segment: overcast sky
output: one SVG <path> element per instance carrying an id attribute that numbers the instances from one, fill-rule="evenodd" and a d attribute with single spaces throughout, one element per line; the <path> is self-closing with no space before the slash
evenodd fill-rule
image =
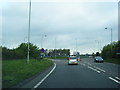
<path id="1" fill-rule="evenodd" d="M 43 40 L 42 44 L 43 48 L 48 49 L 54 49 L 55 47 L 55 41 L 56 43 L 56 48 L 62 48 L 60 49 L 66 48 L 71 50 L 71 52 L 76 51 L 76 47 L 80 53 L 92 53 L 102 49 L 103 46 L 109 44 L 111 39 L 110 33 L 111 34 L 110 30 L 112 27 L 113 35 L 113 41 L 117 41 L 118 39 L 118 2 L 107 2 L 101 1 L 103 2 L 61 2 L 33 2 L 33 0 L 32 0 L 31 13 L 31 21 L 30 38 L 30 42 L 36 45 L 40 48 L 41 48 L 41 39 L 43 35 Z M 10 48 L 15 48 L 22 43 L 28 41 L 27 36 L 28 38 L 28 12 L 29 2 L 6 2 L 1 6 L 3 6 L 2 10 L 2 14 L 0 14 L 0 20 L 2 17 L 2 38 L 1 35 L 2 41 L 2 45 L 7 47 Z M 106 27 L 109 29 L 104 29 Z"/>

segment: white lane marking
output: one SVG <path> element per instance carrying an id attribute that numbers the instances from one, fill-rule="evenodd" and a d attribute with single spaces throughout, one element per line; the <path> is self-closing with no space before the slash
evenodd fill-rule
<path id="1" fill-rule="evenodd" d="M 36 88 L 41 85 L 44 80 L 53 72 L 56 67 L 56 64 L 54 62 L 54 67 L 53 68 L 42 80 L 33 87 L 34 88 Z"/>
<path id="2" fill-rule="evenodd" d="M 93 67 L 103 72 L 107 72 L 106 71 L 98 67 L 95 66 Z"/>
<path id="3" fill-rule="evenodd" d="M 115 78 L 119 80 L 120 80 L 120 78 L 116 77 Z"/>
<path id="4" fill-rule="evenodd" d="M 91 65 L 89 62 L 88 65 Z"/>
<path id="5" fill-rule="evenodd" d="M 99 71 L 98 70 L 93 68 L 89 66 L 87 67 L 89 68 L 99 73 L 101 72 Z"/>
<path id="6" fill-rule="evenodd" d="M 115 79 L 111 77 L 108 78 L 114 81 L 119 84 L 120 84 L 120 82 Z"/>
<path id="7" fill-rule="evenodd" d="M 84 66 L 86 65 L 83 63 L 78 63 L 80 64 Z"/>

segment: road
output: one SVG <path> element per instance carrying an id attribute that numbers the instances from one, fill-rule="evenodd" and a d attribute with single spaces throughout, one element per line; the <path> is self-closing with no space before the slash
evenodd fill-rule
<path id="1" fill-rule="evenodd" d="M 67 65 L 67 60 L 54 60 L 54 61 L 56 64 L 56 68 L 50 76 L 39 86 L 37 87 L 40 88 L 118 88 L 120 84 L 118 75 L 118 65 L 114 64 L 106 63 L 94 63 L 92 58 L 83 58 L 85 59 L 81 59 L 83 60 L 79 62 L 79 65 Z"/>
<path id="2" fill-rule="evenodd" d="M 37 82 L 33 82 L 31 83 L 35 85 L 33 85 L 29 84 L 31 85 L 25 86 L 25 85 L 23 86 L 27 88 L 29 86 L 30 88 L 34 87 L 35 88 L 120 88 L 119 86 L 120 84 L 120 79 L 118 73 L 118 69 L 120 66 L 120 65 L 109 63 L 103 62 L 105 63 L 95 63 L 93 59 L 94 58 L 83 58 L 82 61 L 79 61 L 79 65 L 68 65 L 67 62 L 69 61 L 65 60 L 58 60 L 60 59 L 53 60 L 56 64 L 56 66 L 51 74 L 47 75 L 48 71 L 46 74 L 44 74 L 42 78 L 37 78 Z M 48 77 L 44 78 L 46 76 Z"/>

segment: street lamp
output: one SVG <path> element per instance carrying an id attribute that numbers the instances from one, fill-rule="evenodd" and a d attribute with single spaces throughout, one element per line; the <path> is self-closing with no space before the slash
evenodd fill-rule
<path id="1" fill-rule="evenodd" d="M 27 59 L 27 64 L 29 61 L 29 55 L 30 47 L 29 49 L 30 39 L 30 29 L 31 17 L 31 0 L 30 0 L 29 7 L 29 19 L 28 32 L 28 46 Z"/>
<path id="2" fill-rule="evenodd" d="M 99 51 L 99 40 L 96 40 L 94 41 L 98 43 L 98 53 Z"/>
<path id="3" fill-rule="evenodd" d="M 110 28 L 111 32 L 111 54 L 112 52 L 112 28 Z M 107 29 L 109 28 L 104 28 Z"/>
<path id="4" fill-rule="evenodd" d="M 77 38 L 75 39 L 76 41 L 76 54 L 77 52 Z"/>
<path id="5" fill-rule="evenodd" d="M 43 48 L 43 37 L 47 37 L 47 35 L 43 35 L 42 33 L 41 38 L 41 48 Z"/>
<path id="6" fill-rule="evenodd" d="M 56 36 L 55 38 L 55 60 L 56 58 Z"/>

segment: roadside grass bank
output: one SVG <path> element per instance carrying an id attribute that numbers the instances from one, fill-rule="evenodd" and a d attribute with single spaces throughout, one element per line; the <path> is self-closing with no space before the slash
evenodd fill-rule
<path id="1" fill-rule="evenodd" d="M 29 63 L 26 63 L 26 60 L 6 60 L 2 61 L 2 88 L 8 88 L 13 86 L 19 83 L 24 80 L 29 78 L 37 74 L 38 73 L 42 72 L 48 68 L 53 65 L 53 61 L 47 59 L 37 60 L 32 59 L 32 60 L 29 61 Z"/>
<path id="2" fill-rule="evenodd" d="M 120 59 L 118 58 L 113 58 L 109 59 L 106 59 L 103 61 L 116 64 L 120 64 Z"/>

